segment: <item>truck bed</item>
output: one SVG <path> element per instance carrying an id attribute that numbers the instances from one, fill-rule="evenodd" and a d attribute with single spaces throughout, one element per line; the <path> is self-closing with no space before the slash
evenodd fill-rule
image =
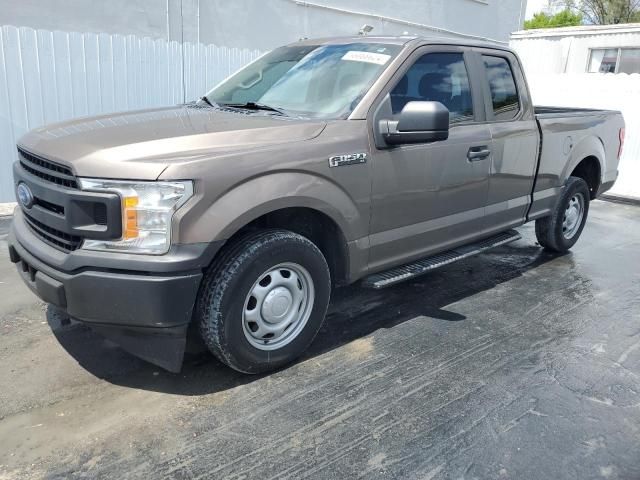
<path id="1" fill-rule="evenodd" d="M 611 187 L 617 176 L 621 130 L 624 126 L 622 115 L 619 111 L 579 108 L 535 106 L 534 109 L 541 139 L 538 164 L 531 208 L 527 219 L 531 220 L 548 215 L 553 207 L 566 178 L 581 161 L 588 157 L 598 158 L 601 170 L 593 171 L 602 186 L 598 191 L 591 192 L 593 197 Z"/>

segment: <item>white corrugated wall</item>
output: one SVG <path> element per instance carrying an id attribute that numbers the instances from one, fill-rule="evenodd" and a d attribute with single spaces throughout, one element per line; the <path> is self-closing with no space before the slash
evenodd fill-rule
<path id="1" fill-rule="evenodd" d="M 81 116 L 182 103 L 196 99 L 224 78 L 260 55 L 260 51 L 199 44 L 171 42 L 141 37 L 103 34 L 58 32 L 2 26 L 0 41 L 0 203 L 14 201 L 11 165 L 17 158 L 15 145 L 18 138 L 29 130 L 45 124 Z"/>

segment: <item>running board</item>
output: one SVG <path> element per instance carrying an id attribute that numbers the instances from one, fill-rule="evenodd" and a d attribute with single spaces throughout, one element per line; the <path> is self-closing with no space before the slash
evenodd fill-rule
<path id="1" fill-rule="evenodd" d="M 434 255 L 421 260 L 366 277 L 363 281 L 363 286 L 368 288 L 381 289 L 424 274 L 430 271 L 451 263 L 479 254 L 492 248 L 507 244 L 520 239 L 521 235 L 516 230 L 510 230 L 481 241 L 464 245 L 451 250 Z"/>

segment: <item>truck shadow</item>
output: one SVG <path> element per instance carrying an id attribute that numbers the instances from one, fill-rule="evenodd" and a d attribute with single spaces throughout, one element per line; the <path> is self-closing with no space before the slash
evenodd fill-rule
<path id="1" fill-rule="evenodd" d="M 514 244 L 501 247 L 489 252 L 445 267 L 412 281 L 382 290 L 368 290 L 356 285 L 338 289 L 334 293 L 325 323 L 301 362 L 338 348 L 381 329 L 389 328 L 421 316 L 445 322 L 463 322 L 468 318 L 447 306 L 516 278 L 529 271 L 560 256 L 520 241 Z M 209 353 L 187 354 L 181 374 L 172 374 L 130 355 L 81 324 L 64 324 L 52 309 L 46 314 L 50 325 L 62 347 L 78 361 L 81 366 L 94 375 L 111 383 L 132 388 L 190 396 L 204 395 L 222 391 L 252 382 L 264 376 L 249 376 L 238 373 L 220 363 Z"/>

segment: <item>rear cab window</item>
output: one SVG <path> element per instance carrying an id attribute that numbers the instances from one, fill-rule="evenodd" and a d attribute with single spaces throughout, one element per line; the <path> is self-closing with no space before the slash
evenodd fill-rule
<path id="1" fill-rule="evenodd" d="M 520 100 L 513 71 L 509 62 L 506 58 L 497 56 L 483 55 L 482 57 L 485 71 L 490 90 L 493 113 L 493 119 L 496 121 L 505 121 L 514 119 L 519 113 L 521 109 Z"/>

